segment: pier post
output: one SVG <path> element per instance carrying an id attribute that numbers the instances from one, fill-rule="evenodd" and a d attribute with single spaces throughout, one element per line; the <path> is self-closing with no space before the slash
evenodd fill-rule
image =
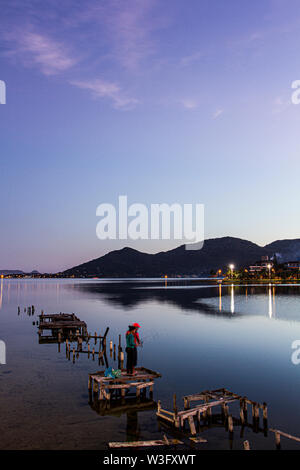
<path id="1" fill-rule="evenodd" d="M 228 418 L 228 429 L 230 433 L 233 433 L 233 420 L 231 415 L 229 415 Z"/>
<path id="2" fill-rule="evenodd" d="M 243 447 L 244 445 L 244 450 L 250 450 L 250 445 L 248 440 L 246 440 L 245 442 L 244 440 Z"/>
<path id="3" fill-rule="evenodd" d="M 280 434 L 279 432 L 275 432 L 275 438 L 276 448 L 279 449 L 280 449 L 281 446 L 280 441 Z"/>

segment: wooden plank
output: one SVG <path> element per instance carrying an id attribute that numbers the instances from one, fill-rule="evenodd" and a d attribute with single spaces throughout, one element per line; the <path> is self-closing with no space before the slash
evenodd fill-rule
<path id="1" fill-rule="evenodd" d="M 208 440 L 203 438 L 197 437 L 189 437 L 190 440 L 195 443 L 206 443 L 207 441 Z"/>
<path id="2" fill-rule="evenodd" d="M 300 442 L 300 438 L 289 434 L 279 430 L 273 429 L 268 429 L 272 432 L 276 434 L 276 433 L 292 440 L 294 440 L 298 442 Z"/>
<path id="3" fill-rule="evenodd" d="M 168 414 L 172 416 L 174 416 L 174 413 L 167 410 L 165 410 L 161 408 L 160 411 L 164 413 Z"/>
<path id="4" fill-rule="evenodd" d="M 202 404 L 195 407 L 191 409 L 178 412 L 178 416 L 186 418 L 190 415 L 194 415 L 198 413 L 198 411 L 202 412 L 207 410 L 208 409 L 219 405 L 224 403 L 224 399 L 212 402 L 206 404 Z M 234 398 L 226 400 L 227 403 L 229 403 L 233 402 L 237 400 L 236 398 Z"/>
<path id="5" fill-rule="evenodd" d="M 188 419 L 190 430 L 192 435 L 196 435 L 196 430 L 193 417 L 190 415 L 189 417 L 188 415 Z"/>
<path id="6" fill-rule="evenodd" d="M 179 440 L 175 439 L 169 439 L 168 442 L 164 439 L 162 440 L 142 441 L 122 442 L 111 442 L 108 444 L 110 448 L 114 448 L 135 447 L 142 447 L 155 446 L 172 445 L 183 444 L 183 442 Z"/>
<path id="7" fill-rule="evenodd" d="M 153 380 L 152 382 L 148 381 L 150 382 L 139 383 L 141 384 L 136 385 L 137 390 L 138 389 L 142 389 L 152 385 L 154 385 L 154 384 Z"/>
<path id="8" fill-rule="evenodd" d="M 110 389 L 129 389 L 130 387 L 130 385 L 128 384 L 114 384 L 110 385 L 105 385 L 105 388 Z"/>
<path id="9" fill-rule="evenodd" d="M 173 425 L 174 423 L 174 419 L 172 419 L 166 416 L 159 412 L 157 412 L 156 415 L 157 416 L 172 423 Z"/>

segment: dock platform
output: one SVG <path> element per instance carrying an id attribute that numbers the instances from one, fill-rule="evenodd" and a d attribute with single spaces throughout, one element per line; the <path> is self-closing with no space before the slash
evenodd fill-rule
<path id="1" fill-rule="evenodd" d="M 194 417 L 200 425 L 201 419 L 205 421 L 211 417 L 212 411 L 215 407 L 221 406 L 222 414 L 227 422 L 228 430 L 232 433 L 234 420 L 229 413 L 229 409 L 228 405 L 234 402 L 239 402 L 240 408 L 240 414 L 239 421 L 243 426 L 247 419 L 247 408 L 248 404 L 252 406 L 252 417 L 255 422 L 258 422 L 261 408 L 263 412 L 264 427 L 266 427 L 267 419 L 267 407 L 266 403 L 261 404 L 248 399 L 247 397 L 236 394 L 224 388 L 211 391 L 207 390 L 196 394 L 184 396 L 184 410 L 177 411 L 176 396 L 174 400 L 174 412 L 162 409 L 160 400 L 158 406 L 156 415 L 160 418 L 180 429 L 184 428 L 186 422 L 188 422 L 191 434 L 196 436 L 196 430 Z M 192 407 L 190 407 L 192 401 L 200 401 L 201 403 Z"/>
<path id="2" fill-rule="evenodd" d="M 114 391 L 116 395 L 119 393 L 123 399 L 130 388 L 136 388 L 136 396 L 139 397 L 143 389 L 145 395 L 148 388 L 151 395 L 153 394 L 154 379 L 161 377 L 161 374 L 152 370 L 142 367 L 138 367 L 134 370 L 138 373 L 135 375 L 128 375 L 125 369 L 123 369 L 120 377 L 114 379 L 104 376 L 104 371 L 89 374 L 88 387 L 89 390 L 93 390 L 94 394 L 99 395 L 99 400 L 110 400 Z"/>

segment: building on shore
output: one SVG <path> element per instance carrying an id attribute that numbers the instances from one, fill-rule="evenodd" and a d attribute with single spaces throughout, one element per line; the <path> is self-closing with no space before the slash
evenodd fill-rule
<path id="1" fill-rule="evenodd" d="M 258 273 L 263 271 L 267 271 L 273 268 L 274 266 L 274 262 L 269 259 L 269 256 L 262 256 L 260 261 L 256 262 L 254 265 L 250 265 L 248 268 L 249 272 L 252 273 Z"/>

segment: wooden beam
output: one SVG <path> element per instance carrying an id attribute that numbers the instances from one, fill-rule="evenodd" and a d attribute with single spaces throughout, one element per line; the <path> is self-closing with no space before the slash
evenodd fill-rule
<path id="1" fill-rule="evenodd" d="M 142 441 L 122 442 L 111 442 L 108 444 L 110 448 L 138 447 L 159 446 L 168 445 L 172 445 L 183 444 L 183 442 L 179 440 L 175 439 L 170 439 L 166 441 L 165 439 L 161 439 L 163 440 Z"/>
<path id="2" fill-rule="evenodd" d="M 289 434 L 279 430 L 275 429 L 269 429 L 271 432 L 275 433 L 275 437 L 277 433 L 278 437 L 279 435 L 279 444 L 280 442 L 280 436 L 282 436 L 295 441 L 300 442 L 300 438 Z"/>

